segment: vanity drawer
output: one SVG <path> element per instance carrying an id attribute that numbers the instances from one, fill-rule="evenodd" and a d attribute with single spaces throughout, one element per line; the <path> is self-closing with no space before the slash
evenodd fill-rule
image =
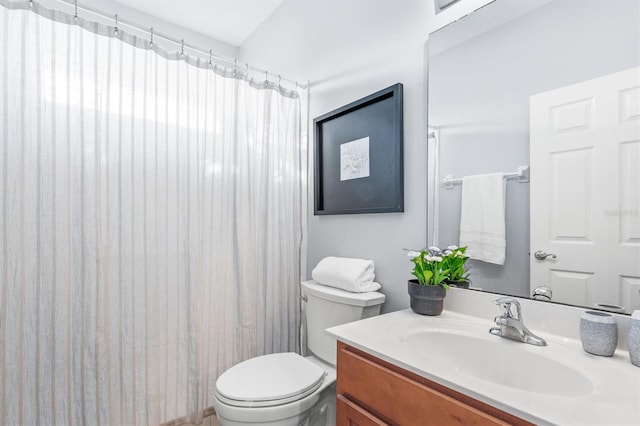
<path id="1" fill-rule="evenodd" d="M 338 404 L 338 425 L 349 425 L 353 424 L 366 425 L 386 424 L 401 425 L 517 425 L 530 423 L 467 396 L 381 360 L 338 341 L 337 382 Z M 359 415 L 357 408 L 370 415 L 379 422 L 369 421 L 363 416 L 361 422 L 353 422 L 344 416 L 346 402 L 351 402 L 356 408 L 350 407 L 354 416 Z M 340 404 L 344 406 L 340 412 Z"/>
<path id="2" fill-rule="evenodd" d="M 343 420 L 337 424 L 349 426 L 362 426 L 366 425 L 377 426 L 388 426 L 389 424 L 378 418 L 374 415 L 342 395 L 338 394 L 336 402 L 337 416 L 338 418 Z"/>

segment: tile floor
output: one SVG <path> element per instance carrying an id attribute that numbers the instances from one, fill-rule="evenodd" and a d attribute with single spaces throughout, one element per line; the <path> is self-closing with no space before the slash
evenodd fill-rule
<path id="1" fill-rule="evenodd" d="M 217 419 L 217 418 L 214 413 L 214 415 L 209 416 L 204 418 L 203 421 L 202 426 L 220 426 L 220 424 Z"/>
<path id="2" fill-rule="evenodd" d="M 202 422 L 201 426 L 220 426 L 220 423 L 219 423 L 215 414 L 211 415 L 203 418 L 203 422 Z M 185 425 L 185 426 L 189 426 L 193 424 L 190 423 Z"/>

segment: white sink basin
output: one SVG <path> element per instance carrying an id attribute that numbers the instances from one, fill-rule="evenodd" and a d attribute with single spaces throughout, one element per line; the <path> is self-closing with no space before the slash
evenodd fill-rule
<path id="1" fill-rule="evenodd" d="M 557 424 L 571 426 L 640 425 L 640 369 L 630 364 L 628 353 L 618 350 L 614 357 L 600 357 L 584 352 L 580 342 L 570 336 L 554 335 L 532 327 L 532 331 L 547 341 L 548 346 L 534 346 L 490 334 L 489 329 L 496 324 L 490 319 L 445 310 L 439 317 L 427 317 L 403 310 L 332 328 L 327 331 L 341 341 L 406 370 L 536 424 Z M 580 315 L 578 311 L 572 320 L 574 328 L 578 326 Z"/>
<path id="2" fill-rule="evenodd" d="M 418 354 L 429 354 L 429 357 L 436 357 L 443 368 L 450 369 L 484 381 L 512 388 L 549 395 L 566 396 L 574 397 L 589 394 L 593 389 L 593 385 L 587 377 L 570 366 L 556 361 L 545 354 L 545 347 L 534 346 L 491 335 L 485 330 L 486 336 L 464 333 L 459 331 L 442 329 L 415 329 L 406 331 L 401 339 L 410 349 Z"/>

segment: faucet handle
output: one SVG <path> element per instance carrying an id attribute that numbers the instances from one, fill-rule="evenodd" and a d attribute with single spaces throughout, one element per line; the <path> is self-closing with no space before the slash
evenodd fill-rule
<path id="1" fill-rule="evenodd" d="M 521 307 L 519 302 L 515 298 L 509 297 L 501 297 L 493 301 L 497 305 L 499 305 L 502 309 L 503 317 L 508 318 L 512 318 L 521 319 Z M 513 315 L 513 311 L 511 309 L 511 305 L 514 305 L 516 308 L 516 316 Z"/>

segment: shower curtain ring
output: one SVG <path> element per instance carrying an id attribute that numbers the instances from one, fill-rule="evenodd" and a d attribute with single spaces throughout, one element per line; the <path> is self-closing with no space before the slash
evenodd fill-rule
<path id="1" fill-rule="evenodd" d="M 209 52 L 209 65 L 211 68 L 212 64 L 212 49 L 210 49 Z"/>
<path id="2" fill-rule="evenodd" d="M 181 42 L 181 56 L 184 57 L 184 39 L 182 39 Z"/>
<path id="3" fill-rule="evenodd" d="M 115 34 L 117 35 L 119 34 L 118 25 L 118 14 L 115 14 Z"/>
<path id="4" fill-rule="evenodd" d="M 74 23 L 77 23 L 78 17 L 78 1 L 76 0 L 74 2 Z"/>
<path id="5" fill-rule="evenodd" d="M 150 29 L 150 45 L 153 46 L 154 40 L 154 30 L 152 26 Z"/>

